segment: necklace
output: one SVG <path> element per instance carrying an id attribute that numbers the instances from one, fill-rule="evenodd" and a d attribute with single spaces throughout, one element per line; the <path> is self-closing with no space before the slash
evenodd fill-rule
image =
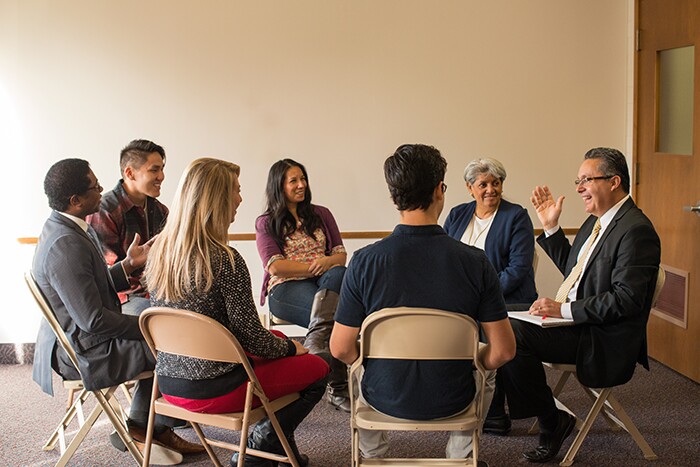
<path id="1" fill-rule="evenodd" d="M 474 246 L 475 246 L 477 242 L 484 233 L 484 232 L 488 231 L 491 224 L 495 216 L 496 212 L 494 212 L 487 220 L 481 219 L 475 213 L 473 219 L 472 231 L 469 236 L 468 244 Z"/>

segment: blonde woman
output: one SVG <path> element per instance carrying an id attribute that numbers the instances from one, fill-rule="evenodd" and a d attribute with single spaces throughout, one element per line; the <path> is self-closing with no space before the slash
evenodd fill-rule
<path id="1" fill-rule="evenodd" d="M 300 392 L 302 398 L 278 412 L 279 420 L 301 466 L 308 464 L 308 457 L 299 454 L 294 441 L 294 430 L 322 397 L 329 368 L 320 357 L 308 353 L 308 349 L 278 333 L 274 334 L 262 327 L 253 301 L 249 271 L 241 255 L 228 245 L 228 230 L 242 201 L 238 177 L 241 169 L 231 162 L 209 158 L 203 158 L 192 161 L 182 176 L 166 225 L 154 243 L 145 272 L 152 305 L 186 309 L 201 313 L 219 321 L 233 333 L 254 361 L 254 370 L 270 400 L 294 392 Z M 191 410 L 206 413 L 223 413 L 241 410 L 245 399 L 245 373 L 240 365 L 205 361 L 160 352 L 156 366 L 161 392 L 167 401 Z M 251 432 L 247 442 L 248 447 L 283 454 L 283 449 L 268 419 L 263 419 Z M 276 467 L 276 462 L 246 455 L 245 466 Z M 231 461 L 237 463 L 237 453 Z"/>

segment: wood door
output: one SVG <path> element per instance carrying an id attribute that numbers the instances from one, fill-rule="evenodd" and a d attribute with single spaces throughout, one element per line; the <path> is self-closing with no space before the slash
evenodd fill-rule
<path id="1" fill-rule="evenodd" d="M 700 216 L 683 208 L 697 205 L 700 198 L 700 3 L 696 0 L 637 0 L 638 48 L 636 66 L 636 123 L 634 131 L 636 176 L 635 198 L 638 204 L 653 222 L 661 239 L 661 263 L 668 268 L 667 283 L 658 302 L 660 310 L 653 310 L 648 326 L 649 356 L 700 383 Z M 677 109 L 688 105 L 687 114 L 692 120 L 687 120 L 686 145 L 669 145 L 669 124 L 662 112 L 670 107 L 664 100 L 674 82 L 668 79 L 668 51 L 675 53 L 682 49 L 685 54 L 682 61 L 690 72 L 686 80 L 688 92 L 680 101 L 683 105 L 671 105 Z M 673 124 L 670 131 L 683 126 Z"/>

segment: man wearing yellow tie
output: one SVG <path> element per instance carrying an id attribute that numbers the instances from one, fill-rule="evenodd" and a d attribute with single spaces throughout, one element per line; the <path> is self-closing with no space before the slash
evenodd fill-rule
<path id="1" fill-rule="evenodd" d="M 583 384 L 593 387 L 610 387 L 626 383 L 631 378 L 637 362 L 648 369 L 646 328 L 660 260 L 660 242 L 652 224 L 629 196 L 630 178 L 624 155 L 616 149 L 594 148 L 586 153 L 575 182 L 588 216 L 571 245 L 558 223 L 564 199 L 561 195 L 556 201 L 547 186 L 535 187 L 531 199 L 545 232 L 536 240 L 563 274 L 565 279 L 555 299 L 541 297 L 533 303 L 529 311 L 532 315 L 570 318 L 575 326 L 547 328 L 511 319 L 517 343 L 516 357 L 502 368 L 511 418 L 538 417 L 540 432 L 539 446 L 523 454 L 530 462 L 547 462 L 557 455 L 563 442 L 575 427 L 575 419 L 567 412 L 557 409 L 541 362 L 576 363 L 577 377 Z"/>

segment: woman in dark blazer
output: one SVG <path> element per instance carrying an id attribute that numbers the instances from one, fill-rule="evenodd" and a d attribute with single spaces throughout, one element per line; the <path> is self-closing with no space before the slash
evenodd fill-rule
<path id="1" fill-rule="evenodd" d="M 537 299 L 533 263 L 535 246 L 533 226 L 526 209 L 521 206 L 502 199 L 503 183 L 506 177 L 506 172 L 502 164 L 497 159 L 474 159 L 465 167 L 464 174 L 467 190 L 475 201 L 458 205 L 451 210 L 443 226 L 448 235 L 465 243 L 483 250 L 498 273 L 501 287 L 506 304 L 511 308 L 527 309 L 533 301 Z M 510 420 L 505 411 L 505 396 L 497 375 L 496 389 L 491 407 L 484 423 L 484 431 L 504 435 L 510 431 Z"/>

